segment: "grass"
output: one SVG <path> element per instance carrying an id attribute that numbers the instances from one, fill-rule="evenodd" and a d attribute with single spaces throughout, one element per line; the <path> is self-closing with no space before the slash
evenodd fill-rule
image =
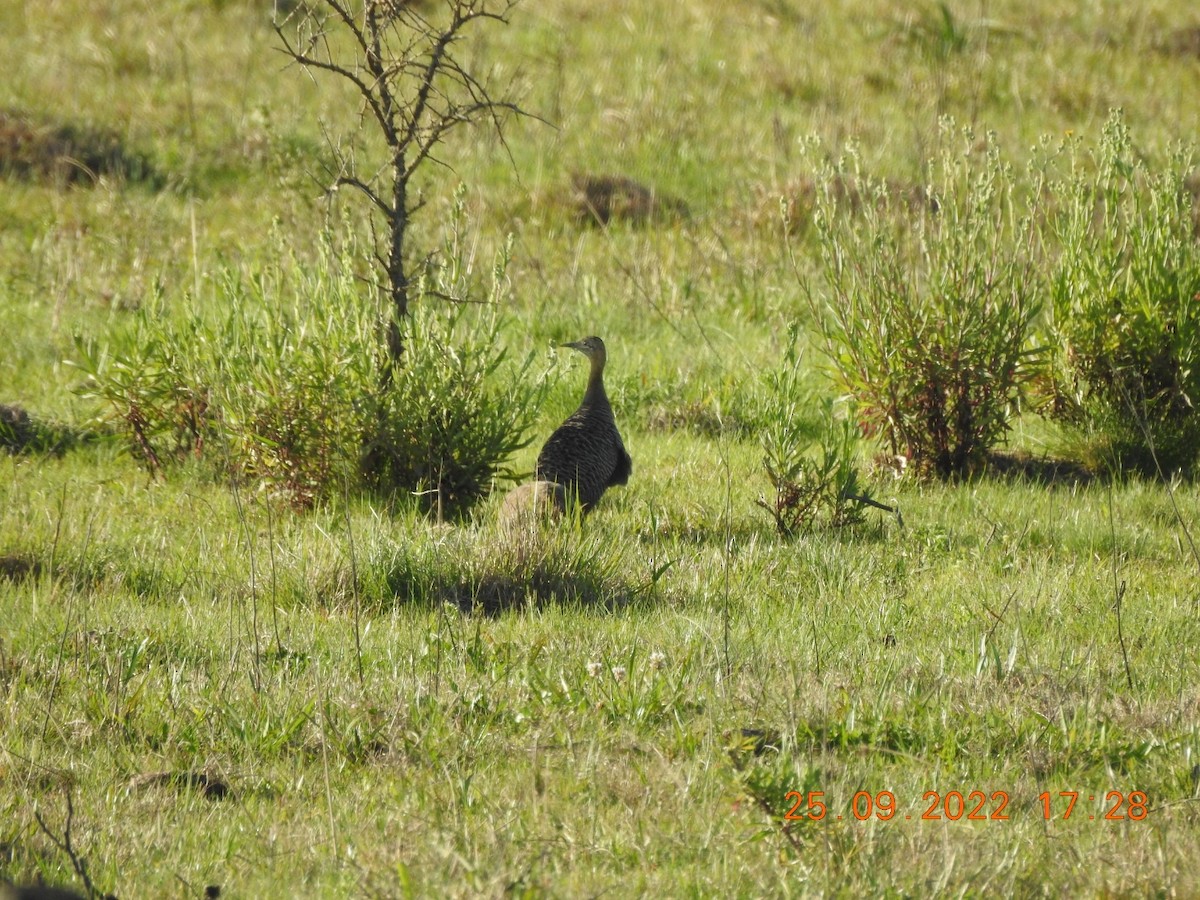
<path id="1" fill-rule="evenodd" d="M 200 896 L 211 883 L 228 896 L 413 895 L 1190 895 L 1200 890 L 1197 787 L 1200 584 L 1181 519 L 1194 534 L 1200 491 L 1140 481 L 1050 487 L 1017 479 L 935 484 L 877 476 L 872 494 L 904 514 L 784 540 L 754 500 L 771 490 L 762 466 L 763 373 L 783 355 L 789 323 L 808 319 L 777 220 L 778 194 L 807 177 L 798 140 L 816 134 L 832 149 L 856 140 L 871 176 L 920 185 L 944 113 L 995 138 L 1017 160 L 1039 135 L 1096 134 L 1115 104 L 1149 158 L 1200 130 L 1189 4 L 930 4 L 905 13 L 873 0 L 807 10 L 788 2 L 582 5 L 556 1 L 521 7 L 510 29 L 488 33 L 484 53 L 525 77 L 525 104 L 559 126 L 521 123 L 508 134 L 515 169 L 492 140 L 466 132 L 448 151 L 454 171 L 432 170 L 418 239 L 434 241 L 464 180 L 483 260 L 514 234 L 505 337 L 515 358 L 543 353 L 552 382 L 535 431 L 545 436 L 577 402 L 584 375 L 576 360 L 551 357 L 548 345 L 598 332 L 610 346 L 609 390 L 635 469 L 582 526 L 514 541 L 495 521 L 498 496 L 461 525 L 439 525 L 406 506 L 341 495 L 307 513 L 188 464 L 153 480 L 108 439 L 80 441 L 63 455 L 0 454 L 0 879 L 83 885 L 34 813 L 61 839 L 71 796 L 71 838 L 97 888 L 124 896 Z M 162 180 L 153 187 L 104 176 L 94 187 L 9 178 L 0 192 L 0 400 L 74 433 L 94 416 L 69 365 L 76 333 L 103 340 L 156 295 L 173 309 L 211 297 L 223 271 L 254 272 L 285 233 L 299 261 L 316 259 L 323 224 L 364 232 L 362 210 L 341 197 L 326 205 L 311 178 L 325 152 L 320 128 L 352 125 L 338 90 L 279 67 L 265 10 L 249 2 L 61 3 L 0 8 L 0 45 L 15 71 L 0 84 L 0 108 L 122 139 Z M 581 226 L 573 202 L 573 174 L 626 177 L 687 204 L 686 220 Z M 1008 821 L 922 821 L 926 791 L 1008 793 Z M 899 816 L 860 822 L 849 811 L 858 791 L 894 793 Z M 1037 455 L 1070 442 L 1032 419 L 1015 430 L 1012 444 Z M 1145 820 L 1104 821 L 1109 791 L 1149 796 Z M 824 792 L 824 821 L 785 821 L 789 791 Z M 813 352 L 802 358 L 815 397 L 832 393 Z M 815 266 L 815 242 L 801 232 L 793 240 L 801 270 Z M 511 461 L 532 471 L 538 440 Z M 1069 820 L 1060 790 L 1083 794 Z M 1055 818 L 1046 822 L 1038 794 L 1053 794 Z"/>

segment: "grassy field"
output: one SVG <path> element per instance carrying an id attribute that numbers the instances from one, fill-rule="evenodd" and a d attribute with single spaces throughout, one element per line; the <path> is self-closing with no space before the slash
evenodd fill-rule
<path id="1" fill-rule="evenodd" d="M 984 477 L 954 484 L 874 474 L 873 493 L 903 512 L 783 539 L 755 500 L 770 493 L 759 434 L 769 404 L 763 372 L 779 364 L 789 326 L 811 318 L 798 281 L 816 265 L 810 234 L 783 235 L 779 198 L 802 204 L 816 174 L 804 146 L 814 137 L 829 156 L 855 144 L 869 174 L 919 186 L 940 143 L 939 117 L 974 127 L 1019 166 L 1040 137 L 1095 140 L 1116 106 L 1148 160 L 1200 133 L 1200 16 L 1186 0 L 946 4 L 695 0 L 669 4 L 544 0 L 519 7 L 510 25 L 482 31 L 471 51 L 523 85 L 522 105 L 553 123 L 515 122 L 505 133 L 512 160 L 491 134 L 461 130 L 423 184 L 430 200 L 413 232 L 423 247 L 440 241 L 456 184 L 464 183 L 479 267 L 514 236 L 502 336 L 515 359 L 532 352 L 550 385 L 529 445 L 511 462 L 528 473 L 541 442 L 579 400 L 585 367 L 553 344 L 599 333 L 609 343 L 608 389 L 635 468 L 585 522 L 516 541 L 496 524 L 497 497 L 456 525 L 350 490 L 304 513 L 192 463 L 152 479 L 118 440 L 87 441 L 63 454 L 0 454 L 0 880 L 84 886 L 62 843 L 67 835 L 96 889 L 125 898 L 228 896 L 1196 896 L 1200 887 L 1200 570 L 1191 545 L 1200 516 L 1197 486 L 1128 479 L 1055 483 Z M 324 137 L 354 128 L 356 103 L 333 82 L 308 79 L 278 52 L 268 4 L 242 0 L 59 0 L 0 4 L 2 149 L 17 118 L 104 134 L 123 148 L 126 172 L 91 185 L 10 173 L 0 181 L 0 399 L 71 430 L 87 427 L 98 407 L 78 394 L 76 335 L 102 343 L 156 302 L 166 311 L 221 303 L 220 280 L 231 271 L 251 276 L 286 248 L 300 270 L 316 263 L 323 234 L 365 236 L 367 211 L 345 191 L 328 201 L 316 177 L 330 154 Z M 688 214 L 638 226 L 580 224 L 570 187 L 576 174 L 631 177 L 686 205 Z M 1009 444 L 1037 456 L 1071 452 L 1073 437 L 1031 416 L 1017 421 Z M 814 399 L 834 392 L 813 349 L 801 361 Z M 787 820 L 795 793 L 826 805 L 824 818 Z"/>

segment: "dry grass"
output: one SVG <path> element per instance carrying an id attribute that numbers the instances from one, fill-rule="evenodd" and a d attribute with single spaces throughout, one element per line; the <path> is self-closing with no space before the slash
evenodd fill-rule
<path id="1" fill-rule="evenodd" d="M 859 215 L 866 203 L 881 207 L 886 206 L 907 214 L 937 212 L 938 199 L 929 197 L 925 186 L 888 178 L 875 185 L 850 175 L 834 174 L 825 181 L 813 176 L 796 176 L 783 183 L 760 183 L 753 186 L 748 205 L 742 212 L 746 222 L 753 228 L 778 231 L 783 224 L 789 237 L 805 234 L 810 224 L 820 197 L 828 193 L 832 208 L 841 214 L 851 216 Z"/>

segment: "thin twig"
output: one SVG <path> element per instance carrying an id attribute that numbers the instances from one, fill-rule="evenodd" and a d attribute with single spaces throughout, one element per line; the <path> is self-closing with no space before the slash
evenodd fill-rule
<path id="1" fill-rule="evenodd" d="M 350 515 L 349 490 L 348 479 L 344 485 L 344 501 L 345 521 L 350 558 L 352 594 L 354 603 L 353 614 L 353 627 L 356 655 L 358 680 L 361 686 L 365 682 L 363 665 L 360 621 L 361 611 L 361 600 L 356 561 L 356 552 L 353 529 Z"/>
<path id="2" fill-rule="evenodd" d="M 54 676 L 47 699 L 47 704 L 40 739 L 44 743 L 52 715 L 52 709 L 61 677 L 66 642 L 76 608 L 75 597 L 79 591 L 73 590 L 67 599 L 66 615 L 57 651 Z M 80 557 L 86 557 L 90 544 L 95 516 L 94 512 L 89 517 Z"/>
<path id="3" fill-rule="evenodd" d="M 284 650 L 279 629 L 278 616 L 277 574 L 276 569 L 275 545 L 273 531 L 273 518 L 270 499 L 268 496 L 264 503 L 267 515 L 267 531 L 269 556 L 271 571 L 271 593 L 272 621 L 277 653 L 282 659 Z"/>
<path id="4" fill-rule="evenodd" d="M 253 654 L 253 665 L 249 673 L 251 685 L 256 693 L 262 690 L 261 663 L 261 653 L 258 630 L 258 603 L 257 564 L 254 547 L 254 536 L 241 495 L 238 482 L 238 477 L 229 448 L 229 436 L 222 422 L 220 433 L 222 440 L 221 445 L 226 468 L 229 473 L 229 483 L 239 524 L 246 540 L 249 567 L 251 599 L 251 623 Z M 236 595 L 231 591 L 230 600 L 230 631 L 232 637 Z M 234 665 L 237 650 L 234 645 L 231 655 L 231 666 Z"/>
<path id="5" fill-rule="evenodd" d="M 792 832 L 789 826 L 785 823 L 780 828 L 781 832 L 788 840 L 797 853 L 803 853 L 803 845 L 797 837 Z M 771 820 L 778 818 L 777 813 L 773 810 L 768 802 L 764 798 L 755 796 L 755 800 Z"/>
<path id="6" fill-rule="evenodd" d="M 67 855 L 71 862 L 74 870 L 82 881 L 89 899 L 108 897 L 95 887 L 87 869 L 86 861 L 78 855 L 73 846 L 71 833 L 74 813 L 73 804 L 73 790 L 68 789 L 66 796 L 67 813 L 61 839 L 51 830 L 38 809 L 34 808 L 34 816 L 40 828 L 55 846 Z"/>
<path id="7" fill-rule="evenodd" d="M 725 490 L 724 517 L 725 521 L 723 555 L 723 591 L 722 614 L 724 669 L 725 677 L 728 681 L 732 674 L 730 650 L 730 576 L 732 549 L 732 472 L 726 443 L 725 432 L 718 408 L 718 421 L 721 426 L 721 436 L 718 445 L 721 461 L 725 471 Z"/>
<path id="8" fill-rule="evenodd" d="M 1118 637 L 1128 687 L 1131 692 L 1135 689 L 1123 631 L 1123 618 L 1122 614 L 1123 600 L 1126 590 L 1126 582 L 1119 578 L 1115 526 L 1113 508 L 1113 491 L 1111 481 L 1108 487 L 1108 514 L 1110 530 L 1114 603 Z"/>

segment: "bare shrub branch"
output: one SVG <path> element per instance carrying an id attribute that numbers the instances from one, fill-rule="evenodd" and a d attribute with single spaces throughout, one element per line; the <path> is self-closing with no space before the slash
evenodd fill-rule
<path id="1" fill-rule="evenodd" d="M 408 313 L 410 272 L 420 269 L 409 265 L 408 225 L 425 202 L 413 188 L 414 176 L 428 162 L 447 165 L 434 154 L 456 127 L 482 121 L 489 125 L 513 160 L 503 130 L 509 116 L 532 116 L 508 97 L 509 87 L 500 91 L 455 52 L 473 29 L 489 22 L 507 24 L 518 0 L 442 0 L 439 10 L 427 12 L 428 4 L 398 0 L 364 0 L 361 4 L 338 0 L 324 0 L 274 25 L 285 56 L 310 73 L 327 72 L 350 84 L 362 103 L 356 140 L 373 130 L 387 148 L 387 163 L 369 176 L 359 171 L 355 152 L 326 137 L 336 163 L 330 175 L 330 191 L 346 185 L 362 193 L 385 223 L 382 240 L 387 246 L 375 255 L 385 273 L 392 317 L 387 327 L 388 358 L 395 363 L 404 349 L 398 322 Z M 342 34 L 350 36 L 349 47 L 337 39 Z"/>

